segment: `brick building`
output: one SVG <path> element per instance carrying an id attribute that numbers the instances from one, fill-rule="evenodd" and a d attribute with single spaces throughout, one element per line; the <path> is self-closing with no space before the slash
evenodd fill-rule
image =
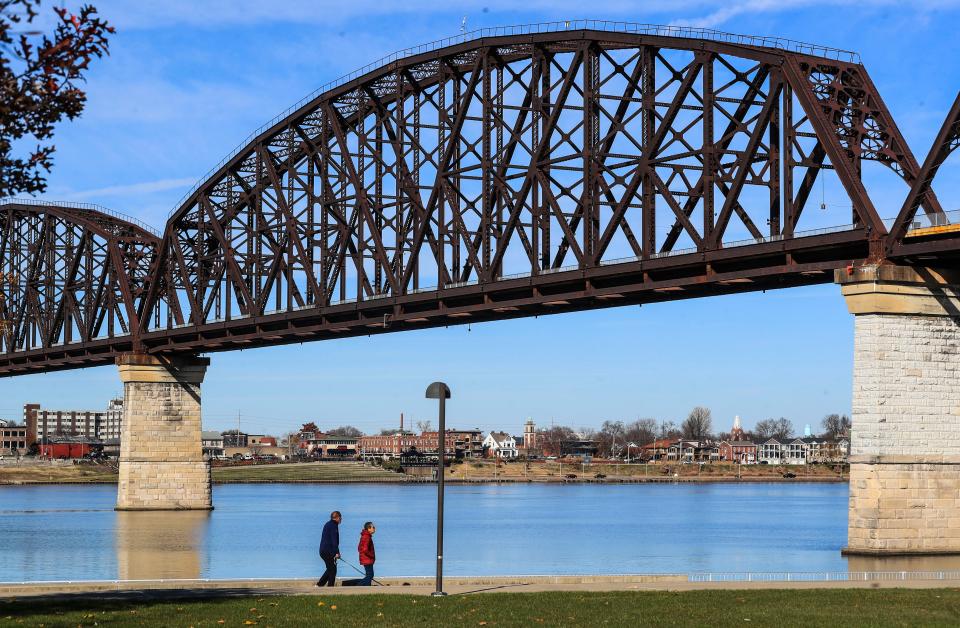
<path id="1" fill-rule="evenodd" d="M 757 444 L 750 441 L 740 440 L 726 440 L 719 443 L 719 450 L 720 460 L 730 462 L 734 462 L 744 464 L 753 464 L 757 462 Z"/>
<path id="2" fill-rule="evenodd" d="M 408 432 L 399 432 L 387 435 L 364 436 L 359 438 L 357 444 L 361 456 L 366 457 L 395 458 L 413 449 L 423 454 L 436 454 L 438 450 L 438 431 L 430 431 L 418 435 Z M 445 438 L 445 454 L 450 455 L 457 455 L 458 434 L 464 433 L 453 430 L 447 430 Z M 472 443 L 472 440 L 463 441 L 463 436 L 459 436 L 460 442 Z"/>
<path id="3" fill-rule="evenodd" d="M 16 425 L 4 422 L 0 427 L 0 455 L 7 454 L 24 454 L 28 449 L 36 440 L 35 431 L 30 431 L 33 429 L 26 425 Z"/>

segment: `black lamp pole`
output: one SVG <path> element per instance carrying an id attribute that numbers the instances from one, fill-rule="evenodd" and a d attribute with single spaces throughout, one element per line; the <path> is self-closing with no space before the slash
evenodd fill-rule
<path id="1" fill-rule="evenodd" d="M 444 596 L 442 584 L 443 540 L 444 496 L 445 431 L 445 400 L 450 398 L 450 389 L 444 382 L 433 382 L 426 391 L 426 398 L 439 400 L 438 454 L 438 464 L 437 477 L 438 481 L 437 514 L 437 537 L 436 590 L 431 594 L 435 596 Z"/>

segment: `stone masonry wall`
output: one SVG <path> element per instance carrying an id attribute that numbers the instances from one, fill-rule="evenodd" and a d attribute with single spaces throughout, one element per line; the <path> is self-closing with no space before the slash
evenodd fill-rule
<path id="1" fill-rule="evenodd" d="M 200 385 L 206 365 L 190 364 L 161 364 L 139 357 L 131 364 L 120 363 L 121 378 L 124 382 L 124 419 L 122 428 L 117 509 L 125 510 L 208 509 L 212 508 L 209 464 L 202 458 Z"/>
<path id="2" fill-rule="evenodd" d="M 848 548 L 849 552 L 904 553 L 960 552 L 960 379 L 960 324 L 953 317 L 900 314 L 858 314 L 855 319 L 855 341 Z"/>

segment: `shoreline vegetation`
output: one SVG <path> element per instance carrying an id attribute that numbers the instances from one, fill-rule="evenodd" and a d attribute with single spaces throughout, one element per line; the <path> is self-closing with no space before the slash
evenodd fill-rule
<path id="1" fill-rule="evenodd" d="M 659 464 L 557 461 L 515 462 L 497 464 L 494 460 L 470 460 L 448 466 L 444 480 L 449 483 L 615 483 L 812 482 L 847 482 L 849 476 L 847 467 L 836 465 L 743 465 L 716 463 L 706 464 Z M 412 468 L 404 473 L 354 461 L 263 464 L 215 465 L 212 470 L 213 484 L 252 483 L 420 483 L 433 481 L 433 467 Z M 73 484 L 112 484 L 117 482 L 116 464 L 74 464 L 67 462 L 24 462 L 19 465 L 10 462 L 0 467 L 0 485 Z"/>

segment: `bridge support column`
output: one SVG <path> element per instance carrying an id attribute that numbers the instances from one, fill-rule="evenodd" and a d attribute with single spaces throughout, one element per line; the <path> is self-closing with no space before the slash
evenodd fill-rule
<path id="1" fill-rule="evenodd" d="M 207 510 L 212 509 L 210 468 L 209 463 L 203 460 L 201 444 L 201 405 L 200 388 L 209 360 L 205 358 L 126 354 L 117 359 L 121 381 L 124 385 L 124 417 L 122 427 L 117 510 Z"/>
<path id="2" fill-rule="evenodd" d="M 848 539 L 844 553 L 882 555 L 960 553 L 960 331 L 960 273 L 890 265 L 869 267 L 835 273 L 850 312 L 855 315 L 855 336 Z"/>

